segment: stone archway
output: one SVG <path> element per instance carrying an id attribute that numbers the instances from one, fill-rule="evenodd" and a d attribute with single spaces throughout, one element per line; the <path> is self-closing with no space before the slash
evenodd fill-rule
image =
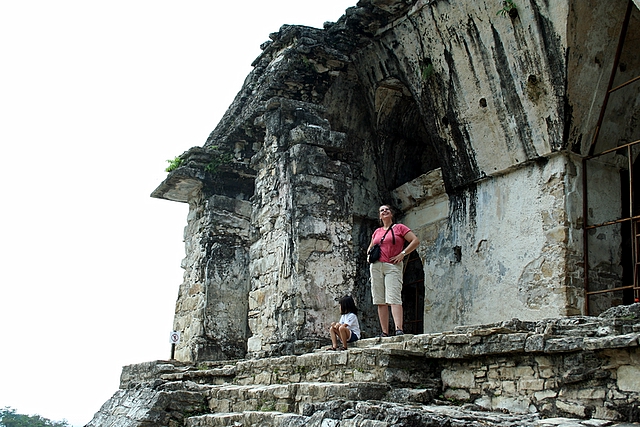
<path id="1" fill-rule="evenodd" d="M 379 185 L 383 201 L 387 198 L 390 191 L 422 175 L 440 167 L 439 159 L 434 148 L 417 105 L 406 86 L 396 78 L 388 78 L 378 83 L 375 93 L 375 132 L 380 149 L 377 167 L 380 178 Z"/>
<path id="2" fill-rule="evenodd" d="M 397 192 L 401 188 L 414 187 L 422 189 L 431 188 L 424 182 L 424 177 L 440 169 L 440 162 L 415 101 L 406 87 L 397 78 L 388 78 L 378 83 L 375 93 L 375 129 L 382 153 L 378 168 L 380 179 L 380 202 L 391 204 L 400 212 L 397 216 L 398 221 L 412 227 L 410 218 L 404 218 L 408 210 L 420 204 L 420 196 L 416 196 L 414 192 Z M 421 257 L 415 250 L 405 264 L 404 281 L 402 296 L 404 312 L 404 333 L 423 333 L 425 290 L 424 284 L 425 280 Z M 424 241 L 422 245 L 428 245 L 432 242 Z M 410 193 L 410 201 L 404 197 Z"/>

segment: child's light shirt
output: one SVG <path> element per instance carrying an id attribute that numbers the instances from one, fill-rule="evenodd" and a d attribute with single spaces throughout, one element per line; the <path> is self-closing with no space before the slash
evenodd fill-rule
<path id="1" fill-rule="evenodd" d="M 356 335 L 359 339 L 361 337 L 361 333 L 359 323 L 357 316 L 353 313 L 342 314 L 340 318 L 339 323 L 348 325 L 348 326 L 352 333 Z"/>

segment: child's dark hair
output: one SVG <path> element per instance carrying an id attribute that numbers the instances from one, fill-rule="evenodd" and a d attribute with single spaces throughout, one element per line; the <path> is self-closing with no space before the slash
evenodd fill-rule
<path id="1" fill-rule="evenodd" d="M 357 315 L 358 311 L 358 307 L 357 309 L 354 299 L 350 296 L 346 295 L 339 300 L 339 302 L 341 314 L 344 314 L 353 313 Z"/>

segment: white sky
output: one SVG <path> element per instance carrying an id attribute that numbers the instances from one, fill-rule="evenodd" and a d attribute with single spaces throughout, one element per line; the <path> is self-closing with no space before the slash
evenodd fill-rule
<path id="1" fill-rule="evenodd" d="M 169 358 L 174 305 L 182 278 L 180 263 L 184 255 L 182 236 L 188 210 L 187 205 L 148 197 L 165 177 L 166 162 L 193 146 L 202 145 L 240 89 L 263 42 L 283 24 L 301 24 L 319 27 L 326 21 L 335 21 L 358 0 L 249 0 L 245 2 L 140 0 L 20 0 L 0 0 L 0 243 L 0 367 L 0 408 L 9 406 L 24 414 L 37 414 L 53 420 L 67 419 L 72 426 L 84 426 L 117 389 L 122 365 Z"/>

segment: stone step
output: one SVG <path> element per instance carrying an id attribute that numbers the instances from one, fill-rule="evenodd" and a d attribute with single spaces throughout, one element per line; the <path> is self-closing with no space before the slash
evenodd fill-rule
<path id="1" fill-rule="evenodd" d="M 246 426 L 263 427 L 298 426 L 307 425 L 308 417 L 295 414 L 275 412 L 248 411 L 243 413 L 224 413 L 208 414 L 189 418 L 185 420 L 185 427 L 231 427 Z"/>
<path id="2" fill-rule="evenodd" d="M 212 386 L 207 393 L 208 409 L 214 413 L 221 413 L 255 411 L 277 411 L 302 414 L 306 405 L 322 403 L 337 400 L 359 401 L 366 400 L 386 401 L 407 404 L 424 404 L 432 402 L 439 391 L 438 385 L 433 385 L 429 388 L 412 389 L 404 388 L 391 388 L 388 384 L 374 383 L 309 383 L 304 382 L 295 384 L 277 384 L 264 386 L 234 385 Z"/>
<path id="3" fill-rule="evenodd" d="M 274 411 L 297 413 L 302 413 L 304 405 L 314 402 L 324 402 L 337 399 L 354 400 L 366 399 L 383 400 L 390 391 L 390 387 L 385 384 L 371 383 L 303 383 L 294 384 L 277 384 L 257 387 L 253 386 L 243 386 L 231 385 L 216 387 L 209 392 L 209 408 L 214 412 Z"/>
<path id="4" fill-rule="evenodd" d="M 638 426 L 636 424 L 595 419 L 586 420 L 570 418 L 558 418 L 540 419 L 537 414 L 513 414 L 478 411 L 452 406 L 406 406 L 381 402 L 340 402 L 336 401 L 320 406 L 308 408 L 308 412 L 302 415 L 275 411 L 248 411 L 241 413 L 222 413 L 201 415 L 186 419 L 185 427 L 237 427 L 242 426 L 263 427 L 317 427 L 328 426 L 351 427 L 388 427 L 401 425 L 475 427 L 625 427 Z"/>
<path id="5" fill-rule="evenodd" d="M 161 374 L 159 379 L 169 381 L 191 381 L 200 384 L 220 385 L 232 382 L 236 374 L 236 369 L 235 365 L 230 365 L 211 369 L 190 370 L 186 371 Z"/>
<path id="6" fill-rule="evenodd" d="M 398 342 L 378 345 L 374 347 L 364 348 L 351 348 L 346 351 L 324 351 L 295 356 L 287 356 L 237 361 L 234 383 L 240 385 L 265 385 L 307 382 L 347 383 L 370 382 L 385 383 L 395 387 L 416 387 L 421 384 L 428 384 L 441 376 L 435 369 L 435 364 L 430 363 L 422 354 L 405 350 L 401 351 L 391 347 L 383 348 L 379 345 L 403 345 L 403 340 Z"/>

